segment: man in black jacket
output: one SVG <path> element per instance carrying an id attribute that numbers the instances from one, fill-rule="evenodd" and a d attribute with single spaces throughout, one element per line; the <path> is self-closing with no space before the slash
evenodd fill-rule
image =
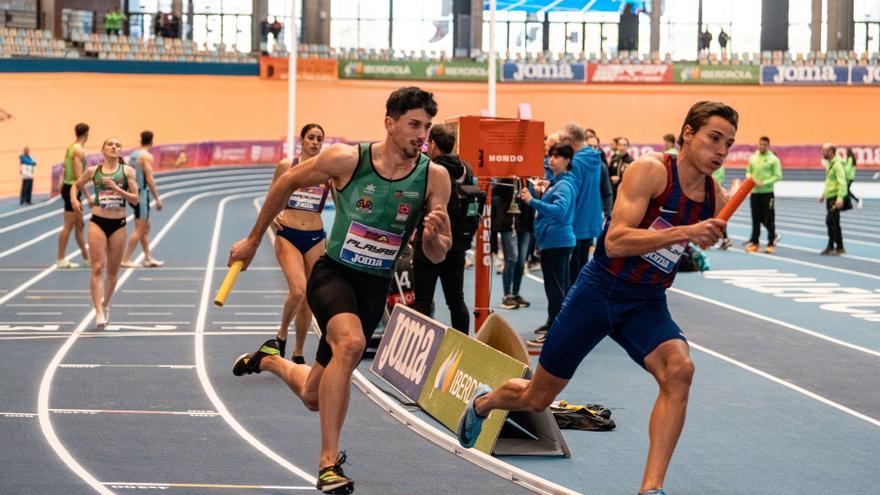
<path id="1" fill-rule="evenodd" d="M 423 225 L 420 221 L 415 234 L 413 264 L 414 281 L 413 286 L 415 299 L 412 308 L 430 317 L 433 313 L 433 301 L 437 279 L 440 279 L 445 299 L 451 315 L 451 326 L 467 335 L 470 322 L 468 309 L 465 303 L 463 290 L 465 261 L 465 252 L 472 247 L 473 232 L 464 232 L 459 212 L 455 211 L 456 183 L 460 184 L 466 177 L 470 177 L 466 165 L 456 154 L 452 153 L 455 143 L 455 135 L 446 125 L 435 125 L 430 130 L 428 140 L 428 155 L 433 162 L 446 168 L 452 182 L 451 195 L 447 210 L 450 219 L 453 243 L 443 262 L 435 264 L 428 259 L 422 251 L 421 240 Z"/>

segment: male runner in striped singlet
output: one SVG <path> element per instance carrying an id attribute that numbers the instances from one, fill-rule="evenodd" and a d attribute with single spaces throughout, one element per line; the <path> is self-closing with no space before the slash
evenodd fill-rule
<path id="1" fill-rule="evenodd" d="M 57 252 L 57 268 L 76 268 L 80 265 L 71 262 L 66 259 L 65 253 L 71 229 L 75 234 L 75 239 L 80 249 L 84 263 L 88 266 L 90 259 L 88 249 L 85 244 L 84 233 L 84 225 L 82 213 L 74 210 L 70 195 L 71 187 L 85 170 L 85 154 L 83 147 L 89 138 L 89 126 L 84 123 L 78 123 L 75 127 L 76 141 L 66 149 L 63 168 L 63 181 L 61 191 L 64 207 L 64 223 L 59 236 Z M 93 201 L 86 190 L 87 201 L 91 206 Z"/>
<path id="2" fill-rule="evenodd" d="M 161 267 L 165 263 L 150 256 L 149 239 L 150 224 L 149 220 L 150 210 L 150 192 L 156 199 L 156 211 L 162 211 L 162 203 L 156 188 L 153 175 L 153 157 L 149 150 L 153 144 L 154 133 L 150 131 L 142 131 L 140 141 L 141 147 L 134 151 L 130 156 L 128 164 L 135 170 L 139 193 L 139 203 L 129 205 L 134 209 L 135 221 L 135 228 L 129 240 L 121 266 L 127 268 L 134 268 L 139 266 L 129 261 L 138 243 L 141 244 L 144 254 L 143 267 Z"/>
<path id="3" fill-rule="evenodd" d="M 405 87 L 392 92 L 386 104 L 385 141 L 378 143 L 362 143 L 356 146 L 334 145 L 317 156 L 289 169 L 272 184 L 256 223 L 249 236 L 233 245 L 228 262 L 243 261 L 245 270 L 253 257 L 266 229 L 297 188 L 333 182 L 336 212 L 325 255 L 316 262 L 307 285 L 307 300 L 322 332 L 314 366 L 296 364 L 281 357 L 276 338 L 265 342 L 257 352 L 243 355 L 236 360 L 232 371 L 237 375 L 267 371 L 279 376 L 310 410 L 319 410 L 321 418 L 321 447 L 317 488 L 325 493 L 346 494 L 353 492 L 354 483 L 341 469 L 346 455 L 338 449 L 340 432 L 348 409 L 351 375 L 361 358 L 366 345 L 382 316 L 395 262 L 405 247 L 420 217 L 424 218 L 422 249 L 427 258 L 434 263 L 442 262 L 451 244 L 450 221 L 446 210 L 452 183 L 445 168 L 433 163 L 420 151 L 437 110 L 432 94 L 415 87 Z"/>
<path id="4" fill-rule="evenodd" d="M 681 148 L 677 155 L 646 154 L 630 165 L 621 184 L 611 219 L 598 239 L 594 257 L 582 270 L 548 333 L 532 380 L 512 379 L 493 391 L 486 385 L 479 385 L 461 418 L 457 433 L 462 446 L 472 447 L 480 433 L 483 419 L 494 409 L 543 411 L 564 388 L 585 356 L 605 337 L 609 336 L 625 349 L 632 359 L 654 376 L 660 387 L 650 421 L 650 444 L 640 494 L 664 494 L 663 483 L 668 465 L 684 424 L 689 391 L 694 370 L 685 336 L 671 317 L 667 307 L 665 291 L 673 282 L 680 259 L 689 241 L 699 245 L 713 245 L 721 236 L 726 222 L 713 218 L 727 200 L 724 191 L 710 175 L 722 165 L 734 141 L 738 122 L 738 112 L 723 103 L 702 101 L 692 106 L 685 119 L 678 141 Z"/>

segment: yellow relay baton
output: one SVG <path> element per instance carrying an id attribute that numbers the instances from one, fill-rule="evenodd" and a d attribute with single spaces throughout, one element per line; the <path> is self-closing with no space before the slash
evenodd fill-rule
<path id="1" fill-rule="evenodd" d="M 219 289 L 218 290 L 214 300 L 214 306 L 223 307 L 234 285 L 243 266 L 243 261 L 235 261 L 230 267 Z"/>

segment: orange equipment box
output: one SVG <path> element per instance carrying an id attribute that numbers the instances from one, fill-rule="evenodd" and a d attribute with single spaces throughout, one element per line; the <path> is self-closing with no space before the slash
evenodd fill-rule
<path id="1" fill-rule="evenodd" d="M 518 176 L 522 177 L 543 176 L 543 155 L 544 123 L 540 121 L 474 116 L 462 116 L 449 119 L 445 122 L 454 129 L 456 136 L 456 151 L 461 158 L 472 165 L 475 177 L 505 177 Z"/>

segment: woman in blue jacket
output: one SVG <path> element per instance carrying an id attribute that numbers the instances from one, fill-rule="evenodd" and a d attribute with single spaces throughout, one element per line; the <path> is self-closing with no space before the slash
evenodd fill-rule
<path id="1" fill-rule="evenodd" d="M 543 326 L 549 328 L 560 309 L 570 285 L 569 262 L 572 251 L 576 243 L 573 227 L 577 186 L 575 179 L 569 171 L 574 153 L 572 146 L 565 144 L 555 144 L 549 148 L 549 164 L 554 176 L 550 181 L 541 181 L 537 189 L 541 192 L 540 199 L 533 197 L 527 187 L 521 190 L 521 198 L 536 210 L 534 232 L 540 252 L 545 291 L 548 302 L 548 319 Z M 529 341 L 530 345 L 541 346 L 546 334 L 542 334 L 537 340 Z"/>

